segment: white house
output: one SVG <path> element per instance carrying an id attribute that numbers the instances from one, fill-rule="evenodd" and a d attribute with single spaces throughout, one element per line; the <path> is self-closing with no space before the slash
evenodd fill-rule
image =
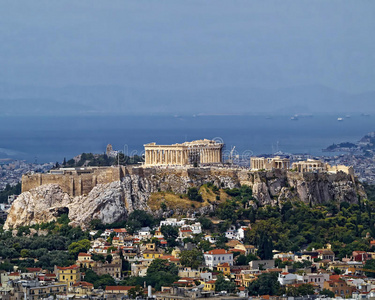
<path id="1" fill-rule="evenodd" d="M 229 239 L 236 239 L 238 238 L 237 233 L 236 227 L 233 224 L 225 233 L 225 237 Z"/>
<path id="2" fill-rule="evenodd" d="M 185 225 L 185 220 L 177 221 L 177 219 L 175 218 L 167 218 L 166 220 L 160 221 L 160 227 L 164 225 L 167 226 L 167 225 L 176 226 L 180 227 L 181 226 Z"/>
<path id="3" fill-rule="evenodd" d="M 278 280 L 280 284 L 280 285 L 284 285 L 293 284 L 297 283 L 297 282 L 302 280 L 302 276 L 301 276 L 287 272 L 283 272 L 279 274 Z"/>
<path id="4" fill-rule="evenodd" d="M 245 238 L 245 234 L 247 230 L 250 230 L 250 228 L 246 226 L 241 226 L 237 231 L 237 237 L 239 240 L 243 240 Z"/>
<path id="5" fill-rule="evenodd" d="M 214 244 L 215 242 L 216 244 L 216 238 L 211 236 L 212 235 L 205 235 L 204 239 L 207 241 L 209 241 L 209 242 Z"/>
<path id="6" fill-rule="evenodd" d="M 273 259 L 290 260 L 294 261 L 295 257 L 295 255 L 291 252 L 287 252 L 289 253 L 278 253 L 273 255 Z"/>
<path id="7" fill-rule="evenodd" d="M 204 253 L 204 257 L 206 266 L 210 268 L 216 267 L 218 264 L 227 263 L 231 266 L 233 266 L 233 254 L 224 249 L 215 249 Z"/>
<path id="8" fill-rule="evenodd" d="M 325 281 L 329 281 L 329 278 L 330 274 L 328 273 L 309 273 L 304 275 L 303 276 L 303 283 L 311 283 L 319 285 L 322 290 Z"/>
<path id="9" fill-rule="evenodd" d="M 152 237 L 151 236 L 150 230 L 152 230 L 148 227 L 145 227 L 141 228 L 138 232 L 137 237 L 141 240 L 147 239 Z"/>
<path id="10" fill-rule="evenodd" d="M 191 225 L 190 224 L 190 229 L 191 229 L 193 234 L 198 234 L 202 233 L 201 223 L 199 222 L 197 222 L 195 223 Z"/>

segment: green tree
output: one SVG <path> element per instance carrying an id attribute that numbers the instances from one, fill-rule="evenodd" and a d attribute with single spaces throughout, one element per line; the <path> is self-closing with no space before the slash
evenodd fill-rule
<path id="1" fill-rule="evenodd" d="M 250 283 L 248 289 L 249 291 L 249 295 L 255 296 L 260 295 L 278 295 L 280 291 L 280 285 L 278 281 L 278 274 L 274 272 L 270 272 L 272 273 L 264 273 L 259 276 L 258 279 Z"/>
<path id="2" fill-rule="evenodd" d="M 71 243 L 68 247 L 68 250 L 70 254 L 76 258 L 80 252 L 87 252 L 90 248 L 90 242 L 88 239 L 84 239 L 79 241 Z"/>
<path id="3" fill-rule="evenodd" d="M 272 249 L 273 251 L 273 246 L 272 239 L 268 234 L 264 233 L 260 235 L 260 236 L 258 248 L 258 253 L 257 253 L 260 258 L 266 260 L 271 259 L 273 258 Z"/>
<path id="4" fill-rule="evenodd" d="M 181 252 L 180 257 L 180 262 L 182 266 L 186 267 L 190 267 L 193 269 L 197 269 L 199 265 L 201 265 L 203 262 L 203 256 L 202 252 L 196 249 L 192 249 L 194 250 L 186 250 Z"/>
<path id="5" fill-rule="evenodd" d="M 212 221 L 211 220 L 207 218 L 202 216 L 203 217 L 198 218 L 198 220 L 197 221 L 201 223 L 202 229 L 207 230 L 208 230 L 212 229 L 213 225 Z"/>
<path id="6" fill-rule="evenodd" d="M 233 293 L 236 289 L 236 285 L 235 283 L 228 280 L 223 276 L 224 275 L 219 274 L 217 275 L 217 279 L 215 283 L 215 291 L 219 292 L 222 291 L 226 291 L 229 293 Z"/>
<path id="7" fill-rule="evenodd" d="M 168 246 L 173 247 L 177 245 L 179 245 L 178 244 L 176 240 L 178 236 L 178 229 L 175 227 L 171 225 L 162 225 L 160 229 L 160 230 L 168 244 Z"/>
<path id="8" fill-rule="evenodd" d="M 149 214 L 146 212 L 142 210 L 135 210 L 129 215 L 127 225 L 128 232 L 132 234 L 133 233 L 137 230 L 141 229 L 143 227 L 147 227 L 147 226 L 151 227 L 154 223 L 155 221 L 153 217 Z"/>
<path id="9" fill-rule="evenodd" d="M 128 293 L 129 297 L 132 299 L 136 299 L 136 297 L 142 296 L 144 295 L 144 291 L 142 287 L 140 285 L 136 285 L 135 288 L 131 288 Z"/>
<path id="10" fill-rule="evenodd" d="M 110 264 L 112 262 L 113 258 L 111 254 L 108 254 L 106 257 L 106 261 Z"/>
<path id="11" fill-rule="evenodd" d="M 195 187 L 193 187 L 188 189 L 187 195 L 190 200 L 199 202 L 203 202 L 203 198 L 202 197 L 199 193 L 198 189 Z"/>
<path id="12" fill-rule="evenodd" d="M 367 260 L 365 263 L 364 267 L 362 268 L 375 271 L 375 259 L 370 259 L 372 260 Z M 375 276 L 375 272 L 365 272 L 365 273 L 367 277 L 371 277 L 374 278 Z"/>
<path id="13" fill-rule="evenodd" d="M 26 249 L 22 249 L 20 252 L 20 254 L 22 258 L 29 257 L 30 252 L 28 252 L 30 251 Z"/>
<path id="14" fill-rule="evenodd" d="M 204 251 L 205 252 L 211 250 L 212 250 L 212 245 L 209 241 L 205 240 L 201 240 L 198 245 L 198 248 Z"/>
<path id="15" fill-rule="evenodd" d="M 105 274 L 100 276 L 90 269 L 87 269 L 85 273 L 85 281 L 86 281 L 93 284 L 95 289 L 100 288 L 105 289 L 106 286 L 112 286 L 116 285 L 116 283 L 114 279 L 108 274 Z"/>
<path id="16" fill-rule="evenodd" d="M 297 288 L 298 294 L 299 296 L 314 295 L 315 291 L 314 290 L 314 286 L 310 284 L 302 284 Z"/>
<path id="17" fill-rule="evenodd" d="M 165 260 L 159 259 L 154 259 L 150 265 L 147 270 L 147 274 L 146 279 L 147 283 L 152 285 L 156 290 L 160 290 L 162 286 L 170 286 L 174 282 L 178 280 L 178 269 L 176 265 Z"/>
<path id="18" fill-rule="evenodd" d="M 335 298 L 335 293 L 327 289 L 323 289 L 320 293 L 320 295 L 324 295 L 328 297 L 329 298 Z"/>

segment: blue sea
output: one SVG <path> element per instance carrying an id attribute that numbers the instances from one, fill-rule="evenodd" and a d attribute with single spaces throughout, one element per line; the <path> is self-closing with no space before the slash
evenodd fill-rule
<path id="1" fill-rule="evenodd" d="M 367 133 L 375 130 L 375 116 L 367 116 L 353 115 L 340 122 L 336 119 L 343 116 L 323 115 L 315 115 L 311 117 L 301 117 L 297 120 L 291 120 L 290 116 L 89 116 L 49 117 L 8 117 L 0 116 L 0 158 L 10 157 L 39 163 L 69 159 L 83 152 L 104 153 L 107 144 L 112 144 L 114 149 L 124 151 L 128 154 L 142 154 L 143 145 L 150 142 L 155 142 L 159 144 L 169 144 L 205 138 L 223 140 L 228 151 L 234 147 L 237 154 L 249 153 L 257 155 L 262 154 L 271 154 L 277 151 L 293 153 L 308 153 L 314 155 L 323 155 L 322 149 L 332 144 L 346 141 L 356 142 Z"/>

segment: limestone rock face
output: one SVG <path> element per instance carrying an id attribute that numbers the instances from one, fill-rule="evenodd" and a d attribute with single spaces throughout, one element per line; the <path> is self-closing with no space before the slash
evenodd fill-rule
<path id="1" fill-rule="evenodd" d="M 72 203 L 68 206 L 69 210 L 69 218 L 71 221 L 71 225 L 82 226 L 80 227 L 86 228 L 93 219 L 99 219 L 105 224 L 111 223 L 122 220 L 126 217 L 128 212 L 126 207 L 124 190 L 121 182 L 116 181 L 108 184 L 98 185 L 92 189 L 89 195 L 74 197 Z"/>
<path id="2" fill-rule="evenodd" d="M 8 217 L 4 226 L 5 229 L 27 225 L 32 225 L 44 222 L 50 222 L 56 220 L 59 215 L 67 213 L 71 221 L 71 225 L 86 228 L 88 227 L 92 219 L 99 219 L 104 223 L 112 223 L 125 218 L 128 212 L 126 206 L 124 189 L 121 182 L 113 182 L 108 184 L 96 186 L 87 196 L 78 196 L 71 199 L 68 194 L 63 192 L 59 186 L 54 184 L 44 185 L 23 193 L 15 200 L 10 210 Z"/>
<path id="3" fill-rule="evenodd" d="M 251 187 L 256 201 L 247 204 L 253 207 L 267 205 L 281 205 L 286 201 L 300 201 L 313 204 L 324 203 L 332 201 L 354 203 L 358 201 L 358 197 L 365 198 L 366 196 L 363 187 L 350 176 L 341 172 L 334 174 L 299 173 L 280 170 L 260 172 L 251 172 L 245 169 L 215 168 L 192 168 L 188 169 L 178 168 L 142 168 L 138 167 L 129 170 L 122 180 L 109 183 L 96 185 L 87 195 L 71 197 L 57 185 L 52 184 L 40 186 L 22 194 L 14 201 L 4 227 L 5 229 L 14 228 L 20 226 L 53 221 L 61 214 L 68 213 L 72 225 L 87 228 L 92 219 L 99 219 L 104 223 L 112 223 L 126 218 L 128 214 L 137 209 L 146 210 L 157 215 L 162 215 L 163 211 L 151 211 L 147 203 L 151 194 L 160 191 L 171 191 L 178 194 L 185 194 L 190 187 L 199 187 L 208 181 L 221 188 L 233 188 L 245 184 Z M 202 213 L 214 210 L 216 208 L 212 205 L 200 208 Z M 186 215 L 186 211 L 180 210 L 173 213 Z"/>
<path id="4" fill-rule="evenodd" d="M 9 229 L 11 226 L 15 227 L 23 225 L 32 225 L 44 222 L 49 222 L 56 219 L 59 214 L 59 209 L 66 207 L 70 204 L 71 200 L 67 194 L 63 192 L 58 185 L 48 184 L 39 187 L 28 192 L 25 192 L 18 196 L 16 200 L 13 203 L 6 222 L 4 226 L 5 229 Z"/>

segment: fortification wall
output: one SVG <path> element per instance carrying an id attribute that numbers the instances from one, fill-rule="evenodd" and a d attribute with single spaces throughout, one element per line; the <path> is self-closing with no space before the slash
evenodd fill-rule
<path id="1" fill-rule="evenodd" d="M 49 173 L 45 174 L 26 174 L 22 176 L 22 192 L 25 192 L 42 185 L 47 184 L 57 184 L 61 187 L 63 191 L 67 193 L 71 196 L 87 195 L 97 184 L 104 184 L 119 180 L 125 175 L 125 169 L 120 167 L 102 167 L 98 168 L 88 168 L 73 170 L 62 170 L 60 174 L 53 174 Z"/>

